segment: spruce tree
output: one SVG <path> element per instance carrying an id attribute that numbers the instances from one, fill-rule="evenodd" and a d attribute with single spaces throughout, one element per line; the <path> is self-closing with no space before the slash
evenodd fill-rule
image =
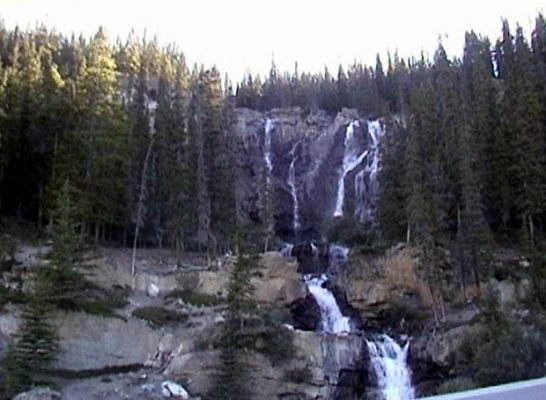
<path id="1" fill-rule="evenodd" d="M 84 275 L 79 269 L 82 263 L 81 256 L 81 247 L 73 219 L 74 208 L 71 200 L 68 180 L 58 195 L 56 207 L 53 213 L 53 220 L 48 230 L 48 235 L 51 242 L 51 252 L 49 256 L 49 263 L 38 271 L 37 291 L 44 295 L 47 302 L 64 309 L 75 309 L 81 306 L 82 291 L 85 285 Z"/>
<path id="2" fill-rule="evenodd" d="M 3 361 L 3 365 L 5 373 L 5 381 L 4 388 L 8 397 L 32 386 L 49 383 L 50 367 L 56 359 L 59 350 L 58 339 L 54 328 L 48 320 L 50 310 L 47 299 L 48 294 L 38 288 L 29 297 L 28 303 L 23 306 L 20 329 L 15 339 L 15 343 L 10 346 Z"/>
<path id="3" fill-rule="evenodd" d="M 246 339 L 246 321 L 255 309 L 255 305 L 251 299 L 254 289 L 250 279 L 255 275 L 255 256 L 247 253 L 245 244 L 239 235 L 237 242 L 239 251 L 237 259 L 230 276 L 228 287 L 228 305 L 225 320 L 222 331 L 222 341 L 220 345 L 220 363 L 218 371 L 213 377 L 212 387 L 207 398 L 211 400 L 249 400 L 253 397 L 249 381 L 250 371 L 245 362 L 245 355 L 248 350 L 248 344 Z"/>

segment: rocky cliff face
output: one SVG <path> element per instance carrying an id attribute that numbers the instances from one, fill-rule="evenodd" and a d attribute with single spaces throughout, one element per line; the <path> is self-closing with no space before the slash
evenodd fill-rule
<path id="1" fill-rule="evenodd" d="M 296 237 L 300 239 L 320 237 L 319 228 L 324 221 L 344 215 L 353 215 L 362 220 L 370 219 L 374 203 L 375 177 L 377 170 L 377 142 L 384 126 L 377 121 L 370 121 L 353 110 L 345 109 L 334 118 L 321 111 L 309 114 L 298 108 L 285 109 L 274 109 L 266 114 L 246 109 L 238 109 L 233 127 L 238 149 L 237 156 L 238 181 L 236 187 L 239 218 L 246 222 L 263 223 L 265 218 L 265 206 L 264 174 L 271 174 L 270 180 L 272 187 L 276 233 L 285 240 L 294 242 Z M 339 213 L 340 183 L 343 187 L 342 214 Z M 269 137 L 271 168 L 267 165 L 265 154 L 269 149 Z M 347 129 L 352 125 L 351 138 L 347 138 Z"/>

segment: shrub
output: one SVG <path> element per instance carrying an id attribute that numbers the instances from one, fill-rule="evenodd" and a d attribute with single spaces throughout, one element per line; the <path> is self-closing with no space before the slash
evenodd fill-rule
<path id="1" fill-rule="evenodd" d="M 457 367 L 465 376 L 474 376 L 475 383 L 481 386 L 488 386 L 543 376 L 546 371 L 546 333 L 541 329 L 533 325 L 524 326 L 518 321 L 512 320 L 497 312 L 491 312 L 490 314 L 482 318 L 482 323 L 474 327 L 469 335 L 464 340 L 460 351 L 456 358 Z"/>
<path id="2" fill-rule="evenodd" d="M 131 289 L 118 286 L 114 286 L 110 289 L 103 289 L 88 281 L 85 284 L 85 296 L 82 296 L 75 305 L 76 309 L 90 314 L 114 317 L 118 316 L 115 311 L 124 308 L 128 303 L 127 298 Z"/>
<path id="3" fill-rule="evenodd" d="M 179 290 L 184 291 L 190 291 L 194 290 L 199 283 L 199 277 L 198 272 L 192 271 L 190 272 L 184 272 L 178 275 L 177 282 Z"/>
<path id="4" fill-rule="evenodd" d="M 442 383 L 437 389 L 437 394 L 444 394 L 460 392 L 470 390 L 477 388 L 476 384 L 471 378 L 467 377 L 459 377 L 450 379 Z"/>
<path id="5" fill-rule="evenodd" d="M 222 304 L 224 302 L 222 298 L 216 296 L 200 293 L 194 291 L 188 290 L 175 289 L 166 295 L 166 299 L 181 299 L 184 303 L 196 306 L 201 306 L 210 307 Z"/>
<path id="6" fill-rule="evenodd" d="M 172 310 L 167 309 L 162 307 L 152 306 L 148 306 L 135 309 L 132 314 L 135 317 L 140 318 L 148 322 L 154 329 L 167 325 L 173 325 L 185 322 L 188 318 L 188 315 Z"/>
<path id="7" fill-rule="evenodd" d="M 322 230 L 326 232 L 326 235 L 332 243 L 343 243 L 352 247 L 358 245 L 359 245 L 372 251 L 375 247 L 377 236 L 373 228 L 370 224 L 362 224 L 356 221 L 351 217 L 345 217 L 340 219 L 336 219 L 328 223 L 328 225 Z"/>

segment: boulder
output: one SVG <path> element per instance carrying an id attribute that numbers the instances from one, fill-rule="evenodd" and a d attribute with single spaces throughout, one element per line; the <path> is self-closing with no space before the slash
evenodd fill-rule
<path id="1" fill-rule="evenodd" d="M 60 393 L 47 388 L 38 387 L 31 390 L 27 392 L 19 394 L 12 399 L 14 400 L 60 400 L 61 398 Z"/>
<path id="2" fill-rule="evenodd" d="M 311 242 L 302 242 L 295 245 L 292 250 L 292 254 L 297 260 L 299 264 L 298 268 L 298 272 L 302 274 L 322 274 L 327 272 L 329 265 L 329 259 L 328 244 L 320 244 L 318 245 Z"/>
<path id="3" fill-rule="evenodd" d="M 276 303 L 284 305 L 290 304 L 298 299 L 306 296 L 306 287 L 297 270 L 298 264 L 292 260 L 285 258 L 278 252 L 269 252 L 261 255 L 260 264 L 259 277 L 252 280 L 255 287 L 254 297 L 256 301 L 263 303 Z"/>
<path id="4" fill-rule="evenodd" d="M 464 338 L 471 329 L 469 325 L 463 325 L 444 331 L 433 331 L 419 336 L 411 343 L 410 350 L 410 356 L 411 360 L 418 360 L 421 362 L 431 363 L 441 367 L 445 367 L 449 365 L 450 360 L 450 356 L 454 354 L 459 349 L 463 342 Z"/>
<path id="5" fill-rule="evenodd" d="M 308 294 L 303 298 L 298 299 L 289 306 L 294 324 L 294 328 L 301 330 L 316 331 L 320 329 L 321 317 L 320 309 L 316 301 L 312 295 Z"/>
<path id="6" fill-rule="evenodd" d="M 189 394 L 184 387 L 174 382 L 170 381 L 164 381 L 161 385 L 162 389 L 162 393 L 164 397 L 170 398 L 174 398 L 184 400 L 186 400 L 190 398 Z"/>

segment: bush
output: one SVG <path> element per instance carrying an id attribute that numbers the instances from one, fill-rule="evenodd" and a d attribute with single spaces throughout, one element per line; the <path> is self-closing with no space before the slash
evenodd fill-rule
<path id="1" fill-rule="evenodd" d="M 246 330 L 243 334 L 246 336 L 249 343 L 248 347 L 264 355 L 270 360 L 273 365 L 279 364 L 292 358 L 296 352 L 293 343 L 293 333 L 283 325 L 290 321 L 290 315 L 287 310 L 276 307 L 266 307 L 259 310 L 258 315 L 252 320 L 248 322 L 248 326 Z"/>
<path id="2" fill-rule="evenodd" d="M 164 326 L 169 325 L 173 325 L 185 322 L 188 318 L 188 315 L 172 310 L 167 309 L 162 307 L 152 306 L 148 306 L 135 309 L 132 314 L 135 317 L 140 318 L 146 321 L 155 329 Z"/>
<path id="3" fill-rule="evenodd" d="M 179 290 L 184 291 L 190 291 L 194 290 L 199 283 L 199 276 L 197 272 L 193 271 L 189 272 L 184 272 L 177 276 L 177 282 Z"/>
<path id="4" fill-rule="evenodd" d="M 194 291 L 188 290 L 175 289 L 166 295 L 165 299 L 178 299 L 183 301 L 184 303 L 196 306 L 200 306 L 211 307 L 222 304 L 224 301 L 223 299 L 217 296 L 200 293 Z"/>
<path id="5" fill-rule="evenodd" d="M 115 311 L 124 308 L 128 303 L 127 299 L 130 289 L 119 286 L 115 286 L 110 289 L 103 289 L 88 281 L 86 283 L 86 295 L 80 299 L 75 306 L 76 309 L 90 314 L 97 315 L 114 317 L 118 316 Z"/>
<path id="6" fill-rule="evenodd" d="M 370 224 L 362 224 L 356 221 L 351 217 L 343 217 L 345 218 L 335 219 L 327 224 L 322 231 L 326 232 L 325 236 L 329 238 L 330 242 L 335 243 L 343 243 L 352 247 L 359 245 L 369 250 L 367 252 L 375 252 L 375 245 L 377 237 L 376 233 Z"/>
<path id="7" fill-rule="evenodd" d="M 467 377 L 458 377 L 446 381 L 441 384 L 437 389 L 437 395 L 446 394 L 459 392 L 471 390 L 477 388 L 476 384 L 471 378 Z"/>
<path id="8" fill-rule="evenodd" d="M 416 308 L 411 306 L 405 302 L 395 300 L 390 308 L 385 311 L 384 317 L 387 326 L 395 327 L 398 326 L 406 332 L 420 332 L 428 319 L 428 314 Z"/>
<path id="9" fill-rule="evenodd" d="M 466 376 L 473 376 L 477 386 L 487 386 L 528 379 L 536 378 L 544 375 L 546 371 L 546 333 L 539 327 L 532 325 L 523 326 L 521 322 L 509 319 L 497 312 L 493 312 L 481 319 L 483 321 L 479 326 L 475 326 L 472 331 L 465 339 L 456 360 L 457 368 Z"/>

